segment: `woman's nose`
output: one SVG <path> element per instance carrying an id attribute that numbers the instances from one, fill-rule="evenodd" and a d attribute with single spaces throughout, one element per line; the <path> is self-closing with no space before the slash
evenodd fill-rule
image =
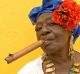
<path id="1" fill-rule="evenodd" d="M 42 36 L 48 35 L 50 32 L 50 31 L 47 27 L 43 27 L 41 33 Z"/>

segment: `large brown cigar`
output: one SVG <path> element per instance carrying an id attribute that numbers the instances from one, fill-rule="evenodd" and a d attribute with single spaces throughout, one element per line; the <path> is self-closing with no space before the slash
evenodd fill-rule
<path id="1" fill-rule="evenodd" d="M 45 41 L 41 40 L 39 41 L 34 43 L 20 51 L 15 53 L 16 54 L 9 54 L 9 56 L 4 59 L 6 60 L 8 64 L 19 58 L 23 56 L 31 51 L 32 51 L 37 48 L 41 46 L 44 42 Z"/>

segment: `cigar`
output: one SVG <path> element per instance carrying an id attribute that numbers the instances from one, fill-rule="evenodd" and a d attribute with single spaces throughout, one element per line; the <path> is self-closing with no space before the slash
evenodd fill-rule
<path id="1" fill-rule="evenodd" d="M 45 41 L 42 40 L 38 41 L 30 45 L 22 50 L 19 51 L 13 54 L 9 54 L 9 56 L 4 59 L 6 60 L 8 64 L 12 62 L 25 55 L 26 54 L 27 54 L 37 48 L 41 46 L 44 42 Z"/>

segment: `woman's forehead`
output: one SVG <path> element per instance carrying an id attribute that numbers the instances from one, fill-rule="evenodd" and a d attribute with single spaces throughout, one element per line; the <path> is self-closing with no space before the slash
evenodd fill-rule
<path id="1" fill-rule="evenodd" d="M 37 20 L 36 23 L 40 22 L 51 21 L 52 13 L 44 13 L 40 15 Z"/>

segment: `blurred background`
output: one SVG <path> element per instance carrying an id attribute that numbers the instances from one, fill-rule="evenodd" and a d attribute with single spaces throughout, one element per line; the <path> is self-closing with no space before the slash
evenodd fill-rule
<path id="1" fill-rule="evenodd" d="M 34 42 L 38 41 L 36 39 L 36 35 L 34 29 L 35 28 L 31 23 L 28 17 L 28 15 L 31 9 L 34 7 L 41 5 L 42 0 L 0 0 L 0 74 L 17 74 L 17 73 L 24 65 L 32 60 L 33 60 L 38 57 L 44 52 L 39 48 L 28 54 L 19 59 L 14 62 L 10 64 L 7 64 L 5 60 L 4 61 L 5 57 L 7 57 L 9 53 L 14 53 L 20 50 L 21 50 Z M 75 50 L 80 51 L 79 48 L 80 50 L 80 37 L 79 37 L 74 45 L 74 49 L 77 49 Z M 80 4 L 80 0 L 76 0 L 79 4 Z"/>

